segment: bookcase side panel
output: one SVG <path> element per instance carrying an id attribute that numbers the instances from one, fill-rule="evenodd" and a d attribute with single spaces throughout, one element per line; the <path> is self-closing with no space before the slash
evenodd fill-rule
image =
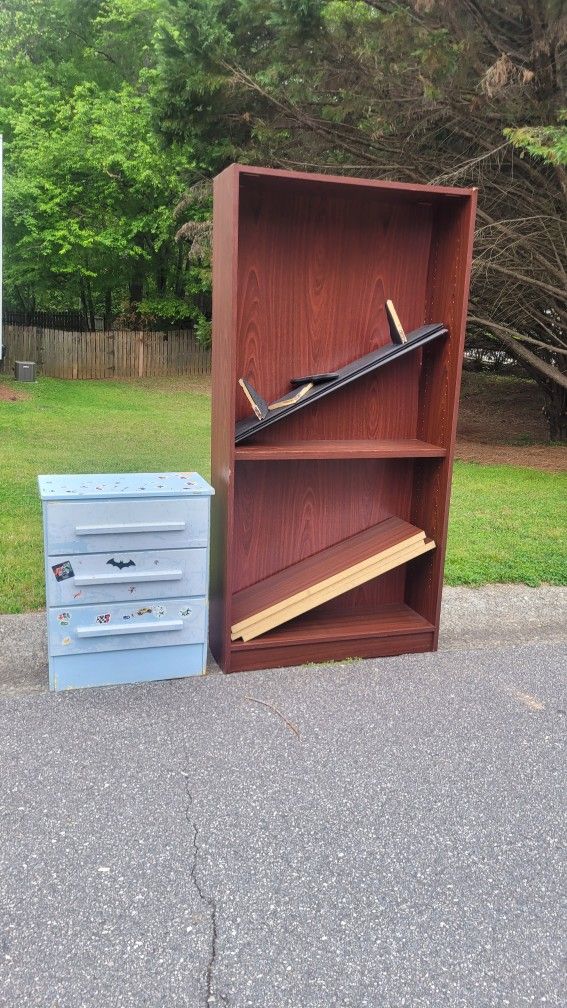
<path id="1" fill-rule="evenodd" d="M 229 672 L 230 660 L 230 637 L 229 614 L 232 589 L 232 558 L 234 475 L 234 416 L 236 376 L 235 367 L 235 346 L 237 295 L 238 215 L 238 194 L 239 176 L 237 166 L 230 166 L 214 180 L 213 244 L 212 263 L 213 276 L 212 351 L 212 403 L 211 470 L 215 494 L 212 500 L 211 526 L 210 621 L 210 647 L 221 668 Z"/>
<path id="2" fill-rule="evenodd" d="M 437 643 L 447 532 L 453 459 L 469 291 L 476 204 L 476 190 L 468 196 L 440 207 L 436 216 L 430 264 L 428 319 L 441 318 L 449 327 L 449 337 L 442 343 L 433 346 L 424 354 L 420 391 L 418 437 L 446 447 L 447 454 L 444 459 L 416 464 L 411 519 L 436 540 L 437 548 L 429 557 L 417 562 L 414 576 L 408 586 L 406 599 L 409 605 L 436 626 L 435 647 Z"/>

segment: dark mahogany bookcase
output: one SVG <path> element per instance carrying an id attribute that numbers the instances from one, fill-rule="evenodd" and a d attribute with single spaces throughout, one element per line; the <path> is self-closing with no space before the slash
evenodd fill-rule
<path id="1" fill-rule="evenodd" d="M 352 657 L 366 657 L 435 650 L 437 645 L 453 453 L 476 206 L 476 190 L 400 184 L 231 165 L 214 182 L 212 480 L 217 495 L 213 498 L 210 619 L 212 652 L 225 672 Z M 436 549 L 248 642 L 231 641 L 232 601 L 235 593 L 394 515 L 423 529 L 436 543 Z M 335 370 L 391 341 L 384 301 L 391 298 L 406 332 L 436 321 L 448 326 L 448 334 L 284 419 L 236 446 L 234 424 L 252 412 L 237 380 L 244 376 L 269 403 L 290 390 L 290 377 Z"/>

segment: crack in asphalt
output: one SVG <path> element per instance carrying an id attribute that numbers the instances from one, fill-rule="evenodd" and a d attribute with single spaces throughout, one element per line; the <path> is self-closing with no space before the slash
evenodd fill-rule
<path id="1" fill-rule="evenodd" d="M 192 846 L 193 856 L 191 865 L 190 874 L 194 889 L 208 913 L 210 921 L 210 950 L 205 977 L 205 1004 L 206 1008 L 217 1003 L 229 1008 L 228 998 L 223 993 L 214 994 L 214 976 L 218 950 L 218 924 L 216 899 L 211 895 L 206 893 L 199 877 L 199 830 L 196 822 L 191 815 L 191 810 L 194 803 L 194 798 L 189 786 L 188 775 L 184 774 L 186 778 L 186 792 L 188 800 L 186 811 L 186 818 L 192 833 Z"/>

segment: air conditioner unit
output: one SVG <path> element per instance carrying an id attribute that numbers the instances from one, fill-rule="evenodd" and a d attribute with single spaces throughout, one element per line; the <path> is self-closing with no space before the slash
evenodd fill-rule
<path id="1" fill-rule="evenodd" d="M 15 361 L 15 378 L 17 381 L 28 382 L 34 382 L 36 379 L 36 362 L 24 361 Z"/>

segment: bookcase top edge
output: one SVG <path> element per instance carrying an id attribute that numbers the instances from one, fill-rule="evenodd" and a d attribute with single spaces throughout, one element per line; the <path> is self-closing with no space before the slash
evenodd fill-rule
<path id="1" fill-rule="evenodd" d="M 347 176 L 283 170 L 236 163 L 232 163 L 215 177 L 217 178 L 229 173 L 237 177 L 248 176 L 259 176 L 268 179 L 297 182 L 316 182 L 403 193 L 428 196 L 447 196 L 467 200 L 473 198 L 478 191 L 477 187 L 452 187 L 400 182 L 391 180 L 371 179 L 353 176 Z"/>

